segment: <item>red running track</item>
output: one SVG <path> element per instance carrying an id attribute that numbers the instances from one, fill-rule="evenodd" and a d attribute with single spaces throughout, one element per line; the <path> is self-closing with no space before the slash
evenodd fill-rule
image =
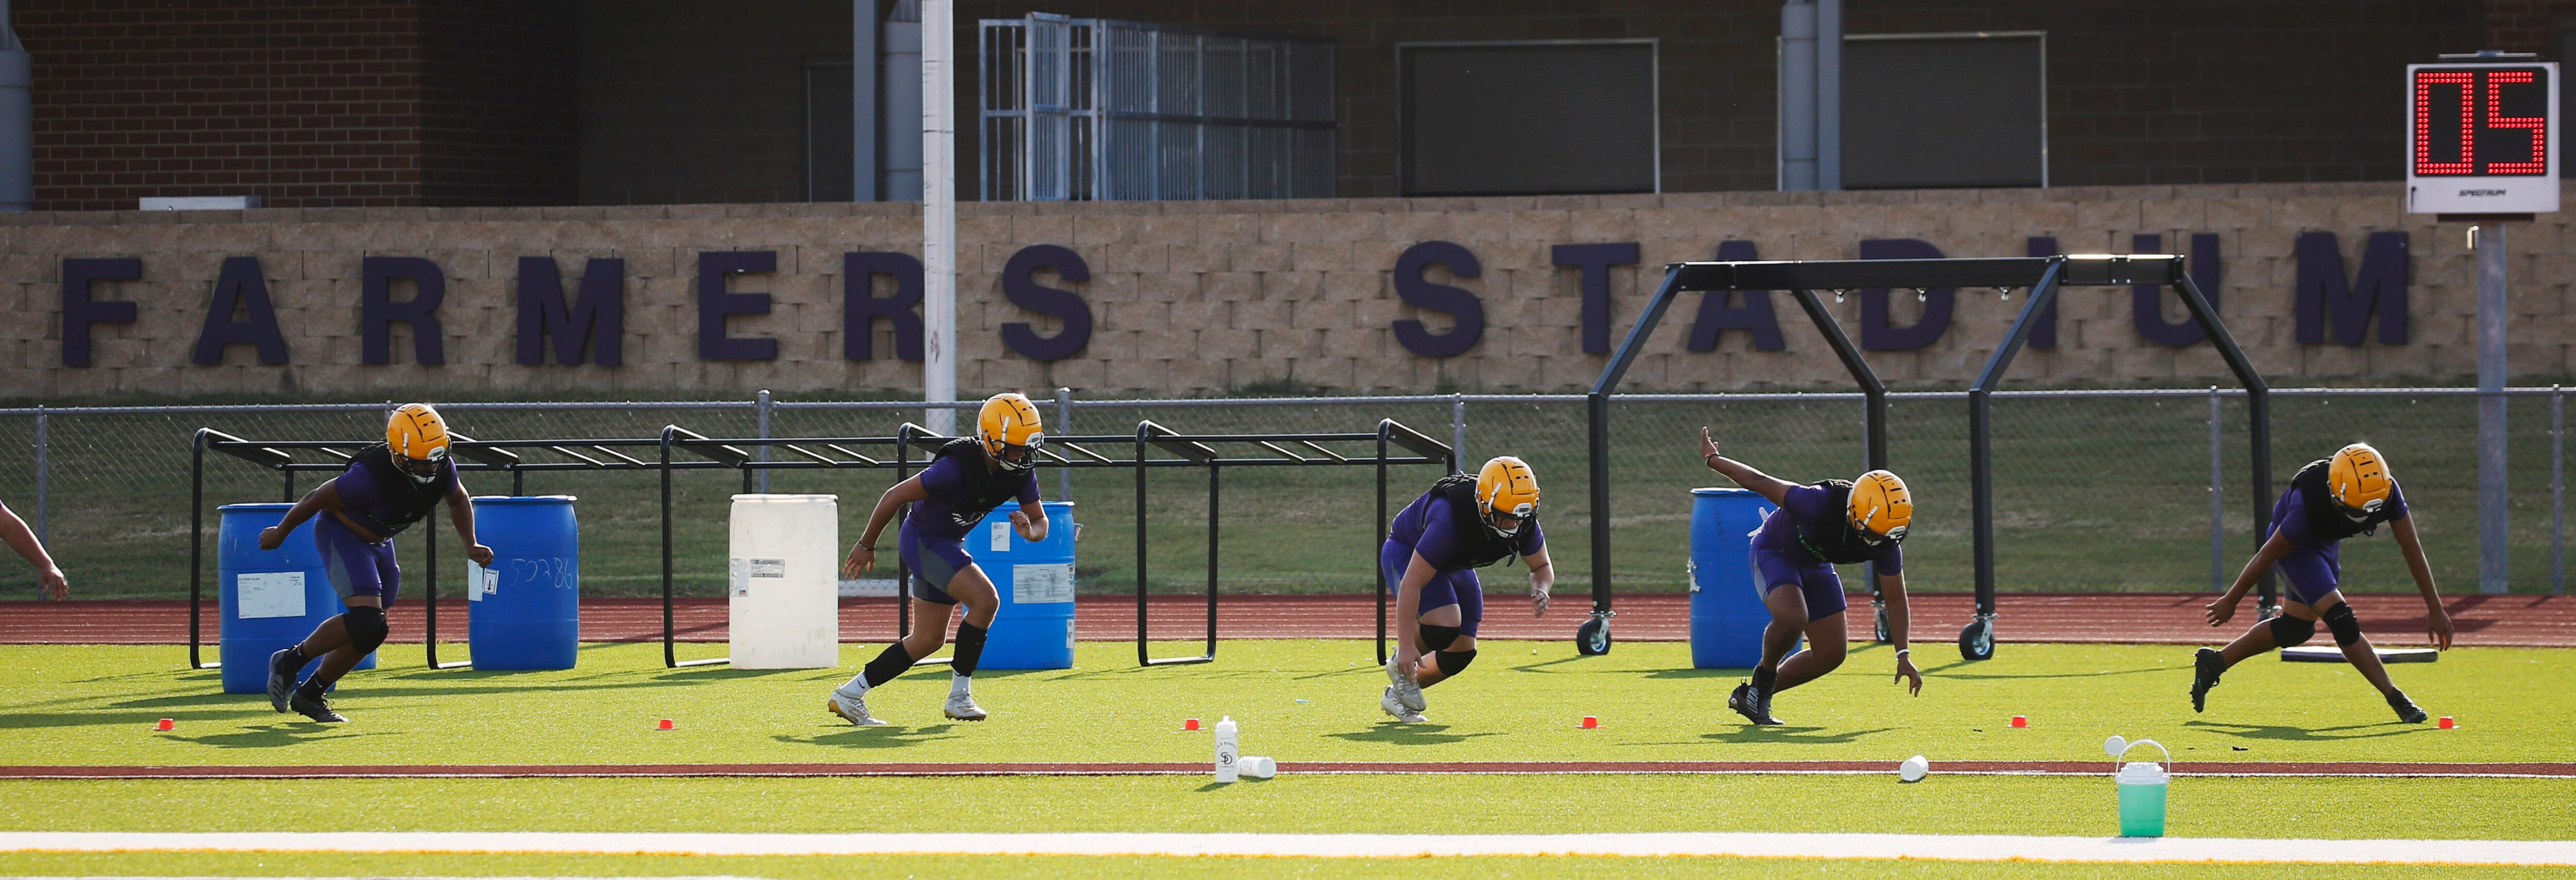
<path id="1" fill-rule="evenodd" d="M 2016 642 L 2213 644 L 2236 635 L 2252 620 L 2250 603 L 2230 625 L 2213 631 L 2200 622 L 2208 594 L 2008 594 L 1999 599 L 1998 641 Z M 178 599 L 0 603 L 0 644 L 184 644 L 188 641 L 188 604 Z M 1217 625 L 1222 638 L 1371 638 L 1377 633 L 1371 596 L 1240 596 L 1222 598 Z M 2468 646 L 2576 647 L 2576 596 L 2468 596 L 2445 599 L 2458 635 L 2455 644 Z M 1490 594 L 1481 636 L 1506 639 L 1568 639 L 1589 610 L 1584 595 L 1564 595 L 1546 619 L 1532 619 L 1524 603 L 1500 591 Z M 661 603 L 647 598 L 593 598 L 582 602 L 582 638 L 586 641 L 649 641 L 661 638 Z M 1626 641 L 1686 641 L 1687 594 L 1636 594 L 1616 599 L 1613 638 Z M 2365 630 L 2377 644 L 2425 645 L 2423 605 L 2413 594 L 2351 596 Z M 1136 606 L 1132 597 L 1098 596 L 1078 599 L 1077 636 L 1084 640 L 1123 641 L 1135 638 Z M 1974 614 L 1970 594 L 1936 592 L 1912 597 L 1917 640 L 1950 642 Z M 1205 637 L 1205 602 L 1193 597 L 1156 597 L 1150 611 L 1155 639 L 1191 640 Z M 895 634 L 893 599 L 842 600 L 842 638 L 854 642 L 883 642 Z M 726 639 L 726 606 L 723 598 L 691 598 L 678 601 L 675 619 L 680 640 L 718 643 Z M 391 620 L 393 642 L 422 642 L 425 620 L 418 603 L 397 606 Z M 464 640 L 467 603 L 452 599 L 440 605 L 442 642 Z M 215 604 L 205 605 L 204 641 L 215 642 Z M 1853 596 L 1855 609 L 1867 609 L 1866 596 Z M 1855 626 L 1854 636 L 1867 638 L 1867 626 Z"/>

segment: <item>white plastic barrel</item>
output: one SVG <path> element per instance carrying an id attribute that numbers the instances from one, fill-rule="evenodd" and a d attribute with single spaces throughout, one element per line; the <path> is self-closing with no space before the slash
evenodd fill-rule
<path id="1" fill-rule="evenodd" d="M 732 496 L 728 584 L 730 665 L 738 669 L 830 668 L 839 665 L 837 495 L 743 494 Z"/>

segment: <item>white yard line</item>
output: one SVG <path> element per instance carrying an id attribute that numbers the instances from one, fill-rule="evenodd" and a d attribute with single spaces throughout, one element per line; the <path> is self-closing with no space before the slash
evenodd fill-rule
<path id="1" fill-rule="evenodd" d="M 65 852 L 288 852 L 782 856 L 932 854 L 1360 857 L 1475 856 L 1700 856 L 2130 863 L 2148 862 L 2474 864 L 2576 866 L 2576 841 L 2115 838 L 2054 836 L 1687 832 L 1524 835 L 1424 835 L 1213 833 L 889 833 L 805 834 L 503 832 L 0 832 L 0 853 Z"/>

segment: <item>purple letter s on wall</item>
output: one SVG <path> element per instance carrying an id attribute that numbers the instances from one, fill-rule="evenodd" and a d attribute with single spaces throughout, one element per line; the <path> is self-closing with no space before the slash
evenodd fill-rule
<path id="1" fill-rule="evenodd" d="M 1456 324 L 1448 334 L 1429 333 L 1420 320 L 1407 318 L 1394 321 L 1392 328 L 1399 343 L 1409 351 L 1421 357 L 1446 358 L 1464 354 L 1480 340 L 1484 319 L 1480 300 L 1470 291 L 1425 280 L 1422 273 L 1430 264 L 1448 265 L 1456 278 L 1477 278 L 1482 268 L 1472 253 L 1462 246 L 1444 241 L 1423 241 L 1409 248 L 1399 258 L 1392 281 L 1401 301 L 1416 308 L 1453 314 Z"/>

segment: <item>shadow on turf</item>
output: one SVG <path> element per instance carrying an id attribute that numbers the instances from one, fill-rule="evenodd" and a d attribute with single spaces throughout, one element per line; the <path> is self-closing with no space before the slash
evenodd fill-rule
<path id="1" fill-rule="evenodd" d="M 1960 680 L 2000 680 L 2055 679 L 2118 676 L 2159 673 L 2177 673 L 2186 675 L 2191 671 L 2188 665 L 2161 665 L 2129 669 L 2101 670 L 2090 672 L 2068 672 L 2001 674 L 1965 673 L 1949 671 L 1960 667 L 1977 665 L 1978 661 L 1961 660 L 1920 671 L 1925 675 Z"/>
<path id="2" fill-rule="evenodd" d="M 1586 661 L 1593 658 L 1578 655 L 1569 657 L 1563 657 L 1551 660 L 1545 660 L 1512 667 L 1516 671 L 1553 673 L 1555 670 L 1548 668 L 1559 665 Z"/>
<path id="3" fill-rule="evenodd" d="M 1662 743 L 1631 743 L 1627 745 L 1696 745 L 1711 741 L 1734 743 L 1840 744 L 1851 742 L 1867 736 L 1890 732 L 1897 728 L 1884 728 L 1823 733 L 1827 728 L 1820 727 L 1744 725 L 1733 729 L 1702 734 L 1700 740 Z"/>
<path id="4" fill-rule="evenodd" d="M 2332 742 L 2403 735 L 2434 730 L 2432 726 L 2394 721 L 2315 728 L 2304 728 L 2282 725 L 2261 725 L 2192 720 L 2184 723 L 2185 727 L 2199 728 L 2218 734 L 2251 739 L 2303 742 Z M 2369 731 L 2358 733 L 2345 734 L 2341 731 Z"/>
<path id="5" fill-rule="evenodd" d="M 812 736 L 774 735 L 773 739 L 777 742 L 833 747 L 870 748 L 903 748 L 948 737 L 957 724 L 935 724 L 918 727 L 895 725 L 850 728 Z"/>
<path id="6" fill-rule="evenodd" d="M 1448 726 L 1439 724 L 1406 724 L 1395 722 L 1385 722 L 1364 730 L 1331 733 L 1327 736 L 1355 742 L 1381 743 L 1400 745 L 1434 745 L 1461 742 L 1474 737 L 1499 735 L 1500 731 L 1484 731 L 1469 733 L 1447 733 Z"/>
<path id="7" fill-rule="evenodd" d="M 230 749 L 283 747 L 325 740 L 389 734 L 383 730 L 362 732 L 314 722 L 289 722 L 225 733 L 197 736 L 162 734 L 162 738 L 178 740 L 211 747 Z"/>

